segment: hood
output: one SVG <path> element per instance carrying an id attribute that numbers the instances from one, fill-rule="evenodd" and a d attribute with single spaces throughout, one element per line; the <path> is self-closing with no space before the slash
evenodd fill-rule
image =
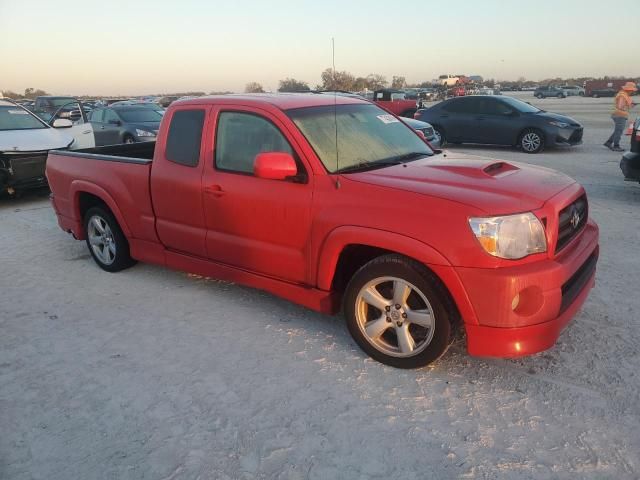
<path id="1" fill-rule="evenodd" d="M 74 140 L 72 136 L 63 131 L 52 128 L 43 128 L 41 129 L 15 130 L 0 131 L 0 152 L 8 153 L 15 152 L 23 152 L 42 151 L 67 148 Z"/>
<path id="2" fill-rule="evenodd" d="M 442 198 L 478 208 L 490 215 L 510 214 L 538 209 L 549 199 L 575 182 L 572 178 L 551 169 L 475 156 L 445 152 L 444 154 L 400 165 L 369 171 L 344 175 L 350 180 Z"/>
<path id="3" fill-rule="evenodd" d="M 543 118 L 550 120 L 554 120 L 562 122 L 568 123 L 574 126 L 580 126 L 579 122 L 572 118 L 567 116 L 549 112 L 544 111 L 536 113 L 537 116 Z"/>

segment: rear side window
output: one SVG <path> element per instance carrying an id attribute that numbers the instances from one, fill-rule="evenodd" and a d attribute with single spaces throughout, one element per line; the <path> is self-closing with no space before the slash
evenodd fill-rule
<path id="1" fill-rule="evenodd" d="M 222 112 L 219 118 L 217 131 L 215 155 L 215 164 L 218 169 L 235 172 L 253 174 L 255 158 L 259 153 L 268 152 L 284 152 L 294 155 L 291 147 L 278 128 L 269 121 L 256 115 L 236 112 Z"/>
<path id="2" fill-rule="evenodd" d="M 444 105 L 443 105 L 442 109 L 448 112 L 453 113 L 473 113 L 474 109 L 474 98 L 460 98 L 459 99 L 451 100 Z"/>
<path id="3" fill-rule="evenodd" d="M 199 161 L 203 126 L 205 115 L 205 110 L 180 110 L 174 112 L 169 129 L 166 146 L 166 151 L 165 155 L 168 160 L 183 165 L 193 167 L 197 166 Z"/>

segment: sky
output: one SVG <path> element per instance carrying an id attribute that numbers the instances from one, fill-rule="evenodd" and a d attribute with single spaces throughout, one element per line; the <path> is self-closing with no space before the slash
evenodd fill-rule
<path id="1" fill-rule="evenodd" d="M 409 83 L 428 81 L 442 74 L 467 74 L 512 81 L 522 76 L 532 80 L 556 77 L 619 75 L 640 77 L 640 64 L 637 53 L 640 0 L 617 0 L 608 11 L 600 0 L 525 1 L 473 0 L 407 2 L 343 0 L 306 1 L 274 0 L 152 0 L 0 0 L 0 90 L 24 91 L 27 87 L 40 88 L 54 94 L 95 95 L 137 95 L 183 91 L 243 91 L 246 84 L 255 80 L 269 90 L 276 90 L 280 79 L 291 77 L 308 82 L 312 88 L 320 82 L 320 73 L 332 64 L 331 37 L 335 38 L 335 67 L 361 77 L 376 72 L 390 79 L 394 75 L 404 75 Z M 627 20 L 617 21 L 620 11 Z"/>

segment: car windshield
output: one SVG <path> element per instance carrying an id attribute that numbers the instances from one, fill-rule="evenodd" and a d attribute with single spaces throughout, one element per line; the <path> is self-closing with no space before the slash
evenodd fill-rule
<path id="1" fill-rule="evenodd" d="M 433 150 L 412 130 L 394 116 L 374 105 L 366 104 L 348 105 L 309 107 L 290 110 L 286 112 L 307 139 L 326 168 L 330 173 L 352 171 L 359 169 L 375 168 L 398 163 L 412 159 L 433 155 Z"/>
<path id="2" fill-rule="evenodd" d="M 520 100 L 510 97 L 502 97 L 502 101 L 506 103 L 518 111 L 522 113 L 536 113 L 541 111 L 540 109 L 534 106 Z"/>
<path id="3" fill-rule="evenodd" d="M 162 115 L 155 110 L 147 107 L 134 107 L 136 108 L 118 109 L 117 112 L 124 121 L 129 123 L 144 122 L 160 122 L 162 119 Z"/>
<path id="4" fill-rule="evenodd" d="M 47 126 L 29 113 L 21 108 L 16 106 L 0 106 L 0 131 L 17 130 L 43 129 L 48 127 Z"/>

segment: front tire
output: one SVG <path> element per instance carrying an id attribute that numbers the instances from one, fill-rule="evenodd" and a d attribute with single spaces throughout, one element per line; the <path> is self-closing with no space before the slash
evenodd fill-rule
<path id="1" fill-rule="evenodd" d="M 435 361 L 445 353 L 451 341 L 454 312 L 445 290 L 436 277 L 424 266 L 408 258 L 398 255 L 385 255 L 369 262 L 359 269 L 348 284 L 344 297 L 344 313 L 349 331 L 362 350 L 381 363 L 398 368 L 416 368 L 425 366 Z"/>
<path id="2" fill-rule="evenodd" d="M 86 213 L 84 219 L 84 223 L 86 235 L 86 242 L 90 252 L 94 260 L 99 267 L 108 272 L 116 272 L 128 268 L 137 262 L 131 258 L 128 242 L 117 221 L 110 211 L 103 207 L 91 207 Z"/>
<path id="3" fill-rule="evenodd" d="M 131 135 L 128 134 L 124 136 L 123 140 L 125 144 L 131 144 L 136 143 L 136 142 L 135 138 Z"/>
<path id="4" fill-rule="evenodd" d="M 444 147 L 447 141 L 446 138 L 444 130 L 440 127 L 438 126 L 434 126 L 434 133 L 436 137 L 439 141 L 440 148 Z"/>
<path id="5" fill-rule="evenodd" d="M 523 132 L 520 137 L 519 141 L 519 145 L 525 153 L 531 154 L 535 154 L 541 152 L 544 148 L 544 137 L 542 133 L 538 130 L 534 129 L 528 129 Z"/>

